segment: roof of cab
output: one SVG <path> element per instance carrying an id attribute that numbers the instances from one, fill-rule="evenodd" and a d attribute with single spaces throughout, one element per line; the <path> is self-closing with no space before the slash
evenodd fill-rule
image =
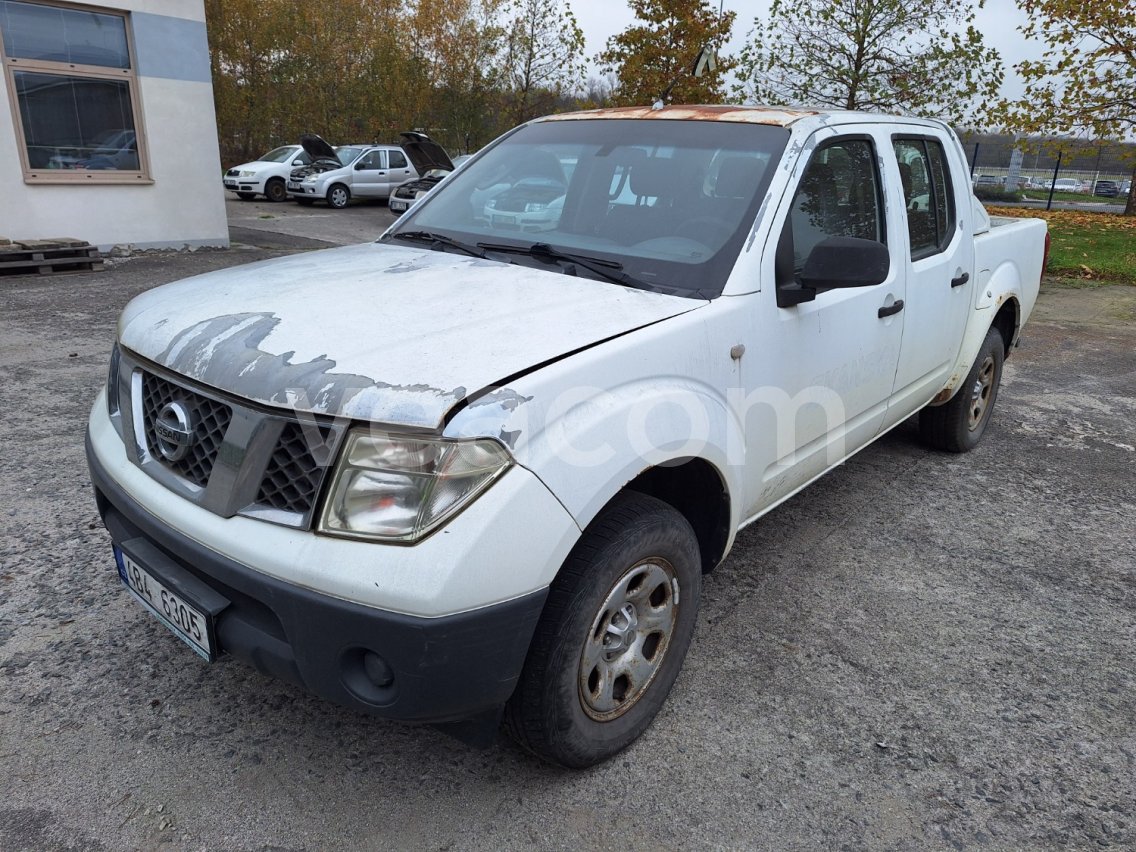
<path id="1" fill-rule="evenodd" d="M 551 115 L 538 119 L 539 122 L 597 119 L 657 119 L 731 122 L 779 126 L 787 128 L 798 122 L 809 124 L 842 124 L 860 122 L 866 120 L 877 123 L 900 123 L 942 128 L 942 122 L 914 117 L 841 110 L 821 107 L 712 105 L 671 105 L 659 108 L 640 106 L 608 108 Z"/>
<path id="2" fill-rule="evenodd" d="M 704 120 L 774 125 L 785 127 L 802 118 L 821 114 L 819 110 L 800 108 L 724 105 L 674 105 L 658 108 L 642 106 L 607 108 L 546 116 L 540 121 L 554 121 L 596 119 L 641 119 Z"/>

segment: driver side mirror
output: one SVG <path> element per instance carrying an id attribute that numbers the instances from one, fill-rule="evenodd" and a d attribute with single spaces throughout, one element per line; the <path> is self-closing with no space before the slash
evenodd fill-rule
<path id="1" fill-rule="evenodd" d="M 815 299 L 818 290 L 874 286 L 886 280 L 890 267 L 890 253 L 885 245 L 877 241 L 851 237 L 829 237 L 814 246 L 806 259 L 799 277 L 800 284 L 780 284 L 777 289 L 777 302 L 779 307 L 787 307 Z M 779 253 L 785 249 L 779 246 Z"/>
<path id="2" fill-rule="evenodd" d="M 305 165 L 304 161 L 300 159 L 296 159 L 292 161 L 292 166 L 301 166 Z"/>

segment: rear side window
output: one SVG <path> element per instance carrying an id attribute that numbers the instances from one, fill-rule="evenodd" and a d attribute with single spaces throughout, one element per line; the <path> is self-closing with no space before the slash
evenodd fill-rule
<path id="1" fill-rule="evenodd" d="M 389 156 L 390 168 L 394 169 L 407 167 L 407 160 L 401 151 L 390 151 Z"/>
<path id="2" fill-rule="evenodd" d="M 923 138 L 897 138 L 893 142 L 903 188 L 912 258 L 919 259 L 933 255 L 946 249 L 954 234 L 955 212 L 953 191 L 942 145 L 938 140 Z"/>

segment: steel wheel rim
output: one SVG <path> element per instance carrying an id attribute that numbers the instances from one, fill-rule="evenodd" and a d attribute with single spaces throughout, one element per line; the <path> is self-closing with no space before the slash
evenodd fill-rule
<path id="1" fill-rule="evenodd" d="M 266 195 L 272 202 L 280 202 L 286 200 L 287 193 L 283 183 L 271 182 L 267 185 Z"/>
<path id="2" fill-rule="evenodd" d="M 625 572 L 612 586 L 593 619 L 581 653 L 578 679 L 581 704 L 586 714 L 596 721 L 609 721 L 624 715 L 641 698 L 660 669 L 674 633 L 679 606 L 677 575 L 668 560 L 652 557 L 641 561 Z"/>
<path id="3" fill-rule="evenodd" d="M 994 385 L 995 371 L 995 360 L 993 355 L 988 355 L 982 362 L 971 393 L 968 422 L 969 430 L 974 431 L 981 425 L 989 408 Z"/>

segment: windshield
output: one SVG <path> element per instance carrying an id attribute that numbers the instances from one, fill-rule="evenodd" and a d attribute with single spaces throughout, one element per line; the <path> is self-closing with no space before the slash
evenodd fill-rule
<path id="1" fill-rule="evenodd" d="M 720 295 L 771 177 L 770 162 L 776 162 L 790 135 L 785 128 L 728 122 L 623 119 L 546 121 L 521 128 L 498 142 L 462 171 L 442 182 L 412 214 L 404 217 L 384 239 L 391 239 L 401 232 L 428 232 L 466 243 L 526 248 L 538 243 L 621 268 L 629 281 L 653 290 L 706 298 Z M 487 248 L 491 258 L 548 267 L 548 253 L 496 255 Z M 565 269 L 581 275 L 579 268 L 566 265 Z"/>
<path id="2" fill-rule="evenodd" d="M 348 146 L 340 146 L 335 149 L 337 157 L 343 166 L 349 165 L 360 156 L 364 149 L 362 147 Z"/>
<path id="3" fill-rule="evenodd" d="M 289 146 L 275 148 L 261 157 L 259 161 L 268 162 L 281 163 L 289 160 L 297 150 L 295 147 Z"/>

